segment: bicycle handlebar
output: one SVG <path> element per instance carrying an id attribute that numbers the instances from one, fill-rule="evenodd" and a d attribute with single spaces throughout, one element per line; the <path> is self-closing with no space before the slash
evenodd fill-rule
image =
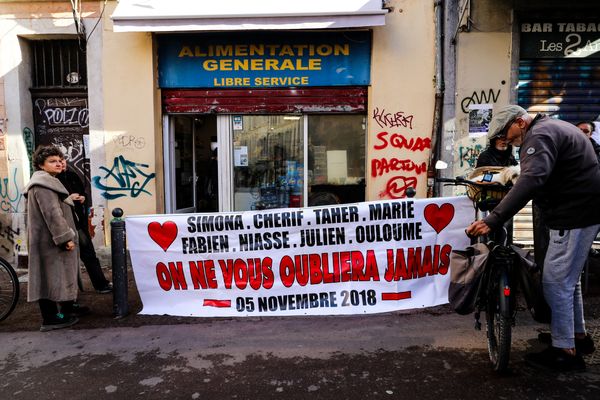
<path id="1" fill-rule="evenodd" d="M 455 178 L 435 178 L 436 182 L 453 184 L 454 185 L 466 186 L 471 185 L 479 188 L 486 189 L 491 189 L 503 191 L 507 191 L 510 190 L 511 186 L 507 186 L 502 184 L 498 182 L 477 182 L 465 179 L 464 177 L 458 176 Z"/>

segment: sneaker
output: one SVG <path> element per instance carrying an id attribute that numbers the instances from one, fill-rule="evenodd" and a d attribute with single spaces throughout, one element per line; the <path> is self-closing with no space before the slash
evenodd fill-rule
<path id="1" fill-rule="evenodd" d="M 578 354 L 587 355 L 592 354 L 595 350 L 595 345 L 593 340 L 589 334 L 587 334 L 583 339 L 575 338 L 575 347 Z M 551 344 L 551 334 L 548 332 L 542 332 L 538 334 L 538 341 L 547 344 Z"/>
<path id="2" fill-rule="evenodd" d="M 79 321 L 77 317 L 68 317 L 61 313 L 57 313 L 55 318 L 50 321 L 44 321 L 40 328 L 40 332 L 46 332 L 54 330 L 66 328 L 71 326 L 75 324 Z"/>
<path id="3" fill-rule="evenodd" d="M 547 370 L 558 372 L 580 371 L 586 369 L 585 363 L 580 354 L 570 355 L 566 353 L 561 349 L 550 346 L 542 352 L 526 354 L 525 358 L 526 362 L 535 367 Z"/>
<path id="4" fill-rule="evenodd" d="M 109 282 L 103 287 L 99 289 L 97 289 L 97 293 L 102 294 L 107 294 L 112 292 L 113 288 L 113 287 L 112 283 Z"/>

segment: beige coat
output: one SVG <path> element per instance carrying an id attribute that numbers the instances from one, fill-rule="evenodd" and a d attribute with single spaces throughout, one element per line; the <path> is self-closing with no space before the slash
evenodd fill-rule
<path id="1" fill-rule="evenodd" d="M 73 251 L 64 250 L 62 246 L 71 240 L 77 243 L 77 234 L 72 212 L 73 202 L 68 196 L 68 192 L 60 181 L 45 171 L 36 171 L 24 191 L 27 201 L 27 222 L 29 261 L 28 301 L 32 302 L 41 299 L 46 299 L 54 301 L 67 301 L 76 299 L 78 288 L 77 283 L 79 259 L 77 246 Z"/>

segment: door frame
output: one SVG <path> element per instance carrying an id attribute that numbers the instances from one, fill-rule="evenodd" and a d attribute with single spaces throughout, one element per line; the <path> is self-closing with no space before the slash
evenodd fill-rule
<path id="1" fill-rule="evenodd" d="M 233 209 L 233 200 L 232 191 L 233 181 L 232 138 L 231 133 L 232 131 L 230 115 L 216 115 L 218 154 L 218 211 L 229 211 Z M 175 209 L 176 201 L 175 179 L 174 174 L 175 168 L 174 145 L 175 141 L 174 132 L 174 116 L 182 115 L 193 118 L 194 114 L 186 113 L 176 114 L 163 114 L 163 136 L 164 180 L 165 213 L 178 213 L 195 212 L 195 207 L 191 207 L 178 210 Z M 198 180 L 196 168 L 196 155 L 194 146 L 193 163 L 193 169 L 194 189 Z M 194 190 L 194 203 L 196 205 L 197 197 L 196 190 Z M 195 126 L 192 131 L 194 136 L 193 141 L 195 145 Z"/>
<path id="2" fill-rule="evenodd" d="M 196 166 L 195 139 L 195 127 L 192 123 L 192 147 L 193 151 L 192 158 L 192 172 L 193 188 L 192 192 L 193 200 L 193 206 L 180 209 L 175 209 L 176 205 L 176 187 L 175 189 L 176 180 L 174 176 L 175 166 L 175 154 L 174 119 L 167 115 L 164 115 L 163 127 L 166 127 L 166 132 L 163 128 L 163 143 L 167 144 L 162 146 L 164 150 L 165 188 L 165 208 L 167 213 L 192 213 L 196 211 L 196 203 L 197 199 L 196 186 L 197 181 Z M 192 118 L 192 115 L 178 114 Z M 171 116 L 176 116 L 172 114 Z"/>

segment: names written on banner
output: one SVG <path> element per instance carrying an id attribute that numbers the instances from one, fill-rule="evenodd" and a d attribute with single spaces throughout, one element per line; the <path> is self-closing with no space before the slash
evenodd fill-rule
<path id="1" fill-rule="evenodd" d="M 142 313 L 196 316 L 305 315 L 371 313 L 438 305 L 447 302 L 449 256 L 453 248 L 464 248 L 469 244 L 463 230 L 472 219 L 472 206 L 465 197 L 422 200 L 397 200 L 297 209 L 285 209 L 236 213 L 143 216 L 127 217 L 129 246 L 136 281 L 144 307 Z"/>

